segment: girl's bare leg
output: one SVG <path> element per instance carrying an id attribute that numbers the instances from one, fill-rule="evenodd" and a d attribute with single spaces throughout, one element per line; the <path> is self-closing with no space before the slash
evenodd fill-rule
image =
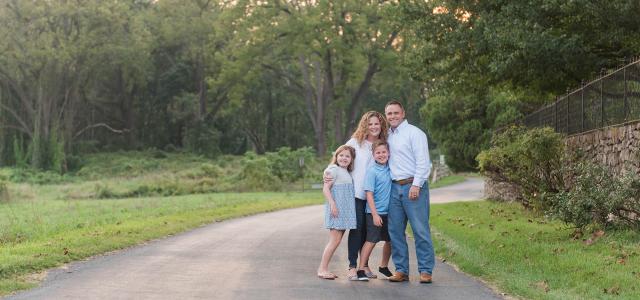
<path id="1" fill-rule="evenodd" d="M 330 261 L 335 251 L 339 245 L 344 234 L 344 230 L 331 229 L 329 233 L 329 240 L 323 252 L 321 262 L 317 272 L 319 276 L 330 274 L 328 267 Z"/>

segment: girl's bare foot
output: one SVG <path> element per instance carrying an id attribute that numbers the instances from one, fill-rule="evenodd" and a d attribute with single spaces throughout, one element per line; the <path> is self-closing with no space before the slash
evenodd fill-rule
<path id="1" fill-rule="evenodd" d="M 317 276 L 322 279 L 333 280 L 339 277 L 332 273 L 327 271 L 328 272 L 318 272 Z"/>

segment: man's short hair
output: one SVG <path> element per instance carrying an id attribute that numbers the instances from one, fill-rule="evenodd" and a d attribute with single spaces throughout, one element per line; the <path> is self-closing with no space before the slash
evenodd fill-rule
<path id="1" fill-rule="evenodd" d="M 396 105 L 400 106 L 400 109 L 401 107 L 402 111 L 404 111 L 404 107 L 403 106 L 399 101 L 395 100 L 392 100 L 388 102 L 385 106 L 385 111 L 387 107 L 391 105 Z"/>

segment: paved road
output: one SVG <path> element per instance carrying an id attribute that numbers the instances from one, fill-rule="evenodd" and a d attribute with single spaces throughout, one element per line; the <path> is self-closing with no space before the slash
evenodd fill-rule
<path id="1" fill-rule="evenodd" d="M 434 284 L 417 284 L 417 274 L 413 274 L 411 283 L 392 283 L 385 280 L 373 280 L 369 282 L 351 282 L 346 279 L 346 237 L 336 254 L 330 268 L 341 277 L 334 281 L 319 279 L 314 275 L 328 234 L 322 229 L 323 217 L 323 206 L 312 206 L 269 213 L 212 224 L 178 235 L 84 262 L 73 263 L 63 268 L 52 270 L 40 287 L 8 298 L 11 299 L 374 299 L 496 299 L 500 298 L 480 282 L 456 271 L 448 265 L 438 262 L 434 270 Z M 451 196 L 457 187 L 432 190 L 432 197 L 438 201 L 452 200 Z M 379 260 L 380 249 L 376 249 L 371 260 L 374 267 Z M 465 189 L 468 193 L 471 186 L 478 187 L 477 180 L 472 180 Z M 466 194 L 459 198 L 467 200 L 473 198 Z M 415 267 L 415 260 L 412 255 L 411 267 Z"/>
<path id="2" fill-rule="evenodd" d="M 430 200 L 432 204 L 460 201 L 472 201 L 479 200 L 484 198 L 484 180 L 481 178 L 468 178 L 465 182 L 432 190 L 431 189 Z"/>

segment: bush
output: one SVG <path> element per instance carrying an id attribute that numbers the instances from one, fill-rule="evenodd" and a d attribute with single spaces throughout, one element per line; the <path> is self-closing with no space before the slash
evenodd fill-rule
<path id="1" fill-rule="evenodd" d="M 314 151 L 309 147 L 300 148 L 293 151 L 288 147 L 282 147 L 277 150 L 277 152 L 269 152 L 265 153 L 269 169 L 273 175 L 277 176 L 281 180 L 287 182 L 294 182 L 301 178 L 304 174 L 307 164 L 311 163 L 314 158 Z M 301 157 L 305 161 L 305 165 L 300 168 L 300 161 Z"/>
<path id="2" fill-rule="evenodd" d="M 552 214 L 567 223 L 572 223 L 579 228 L 584 228 L 590 225 L 601 227 L 612 226 L 640 228 L 640 178 L 635 174 L 630 172 L 622 176 L 616 176 L 602 166 L 586 162 L 580 162 L 575 167 L 567 166 L 568 172 L 575 175 L 573 185 L 569 190 L 560 192 L 553 197 L 553 206 L 551 210 Z"/>
<path id="3" fill-rule="evenodd" d="M 94 188 L 95 190 L 95 198 L 100 199 L 118 198 L 117 197 L 113 191 L 106 185 L 98 183 L 99 184 L 96 184 Z"/>
<path id="4" fill-rule="evenodd" d="M 243 160 L 243 166 L 238 178 L 242 179 L 239 184 L 238 189 L 243 191 L 246 190 L 258 191 L 275 190 L 280 190 L 282 186 L 282 183 L 279 177 L 273 174 L 270 163 L 266 156 L 259 156 L 252 152 L 248 152 Z"/>
<path id="5" fill-rule="evenodd" d="M 484 175 L 497 182 L 505 182 L 514 184 L 522 190 L 522 202 L 525 207 L 545 211 L 551 206 L 551 196 L 564 189 L 564 181 L 561 168 L 564 152 L 564 143 L 561 135 L 556 133 L 551 128 L 538 128 L 529 130 L 522 127 L 511 127 L 501 134 L 495 135 L 492 141 L 493 147 L 480 153 L 477 158 L 480 170 Z"/>

